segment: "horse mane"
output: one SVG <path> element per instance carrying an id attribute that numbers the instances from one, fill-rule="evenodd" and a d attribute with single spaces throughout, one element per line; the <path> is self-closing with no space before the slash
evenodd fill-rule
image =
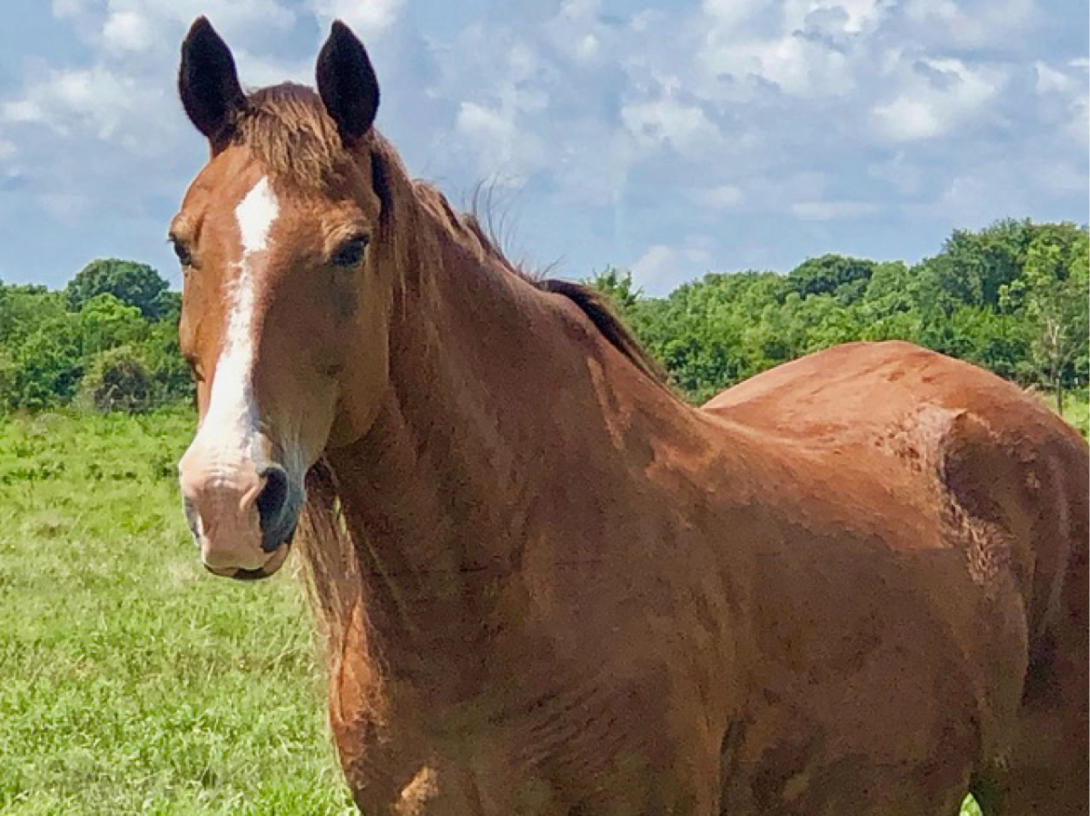
<path id="1" fill-rule="evenodd" d="M 540 291 L 564 296 L 577 306 L 602 336 L 651 380 L 673 394 L 667 383 L 667 374 L 656 360 L 643 347 L 632 332 L 617 316 L 606 296 L 586 284 L 557 278 L 550 278 L 531 270 L 524 262 L 513 263 L 500 248 L 500 243 L 491 230 L 484 227 L 477 212 L 466 213 L 460 216 L 455 215 L 440 192 L 430 189 L 442 200 L 449 214 L 477 243 L 483 253 L 511 273 L 526 281 Z M 475 196 L 474 210 L 478 209 L 481 200 Z"/>

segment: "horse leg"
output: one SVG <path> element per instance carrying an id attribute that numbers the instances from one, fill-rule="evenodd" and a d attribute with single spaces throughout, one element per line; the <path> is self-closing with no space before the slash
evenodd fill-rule
<path id="1" fill-rule="evenodd" d="M 1002 771 L 981 776 L 973 792 L 986 816 L 1029 816 L 1037 814 L 1063 814 L 1067 816 L 1090 816 L 1090 752 L 1089 657 L 1085 616 L 1086 576 L 1084 564 L 1080 581 L 1071 580 L 1065 614 L 1039 644 L 1028 670 L 1012 748 Z"/>
<path id="2" fill-rule="evenodd" d="M 1016 816 L 1035 814 L 1064 814 L 1068 816 L 1087 816 L 1090 812 L 1088 800 L 1088 732 L 1085 678 L 1081 684 L 1081 701 L 1071 699 L 1071 694 L 1062 695 L 1067 699 L 1053 700 L 1048 699 L 1027 701 L 1020 718 L 1018 738 L 1007 774 L 1006 794 L 1001 813 Z M 1070 691 L 1079 685 L 1078 681 L 1065 683 L 1061 680 L 1062 691 Z M 1081 677 L 1086 678 L 1085 657 Z"/>

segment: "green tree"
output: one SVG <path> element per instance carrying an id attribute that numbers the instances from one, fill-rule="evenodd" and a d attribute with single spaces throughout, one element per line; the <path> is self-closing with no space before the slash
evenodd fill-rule
<path id="1" fill-rule="evenodd" d="M 1063 396 L 1065 387 L 1073 378 L 1072 364 L 1080 355 L 1085 356 L 1090 334 L 1090 309 L 1087 302 L 1090 289 L 1090 254 L 1087 231 L 1070 224 L 1056 224 L 1041 226 L 1027 251 L 1022 276 L 1004 288 L 1003 299 L 1012 308 L 1021 308 L 1030 321 L 1030 359 L 1042 378 L 1054 389 L 1058 411 L 1063 414 Z"/>
<path id="2" fill-rule="evenodd" d="M 76 391 L 83 369 L 83 360 L 80 348 L 80 330 L 78 318 L 72 315 L 66 315 L 40 324 L 17 349 L 11 374 L 13 386 L 7 397 L 8 408 L 35 411 L 66 404 Z"/>
<path id="3" fill-rule="evenodd" d="M 167 290 L 168 284 L 151 266 L 136 262 L 112 258 L 94 260 L 85 266 L 69 283 L 64 291 L 69 308 L 74 311 L 80 310 L 86 302 L 103 293 L 108 293 L 124 303 L 138 308 L 145 319 L 153 320 L 158 318 L 164 305 L 162 294 Z"/>
<path id="4" fill-rule="evenodd" d="M 947 315 L 960 304 L 999 310 L 1000 292 L 1020 275 L 1027 251 L 1037 229 L 1029 220 L 1006 219 L 998 221 L 978 232 L 955 230 L 945 242 L 941 253 L 925 262 L 936 286 L 936 303 Z"/>
<path id="5" fill-rule="evenodd" d="M 178 339 L 175 321 L 168 321 L 164 319 L 151 324 L 141 346 L 142 357 L 148 368 L 152 381 L 152 400 L 157 403 L 163 403 L 184 400 L 193 400 L 194 388 L 189 369 L 182 357 L 178 345 Z"/>
<path id="6" fill-rule="evenodd" d="M 793 290 L 803 298 L 815 295 L 832 295 L 846 305 L 858 300 L 863 294 L 875 268 L 875 262 L 834 254 L 827 254 L 806 260 L 788 274 L 788 281 Z"/>
<path id="7" fill-rule="evenodd" d="M 137 343 L 147 332 L 148 325 L 137 307 L 125 304 L 113 295 L 108 293 L 101 293 L 84 303 L 79 312 L 81 331 L 81 351 L 86 358 L 103 351 L 119 346 Z"/>
<path id="8" fill-rule="evenodd" d="M 604 270 L 584 281 L 588 285 L 607 296 L 617 312 L 622 317 L 632 310 L 643 296 L 643 291 L 634 284 L 630 271 L 611 266 L 607 266 Z"/>
<path id="9" fill-rule="evenodd" d="M 100 412 L 121 411 L 128 413 L 140 413 L 149 409 L 153 403 L 153 378 L 139 352 L 131 346 L 119 346 L 102 351 L 95 355 L 82 379 L 80 388 L 87 400 Z"/>
<path id="10" fill-rule="evenodd" d="M 12 350 L 19 345 L 43 323 L 53 320 L 62 319 L 66 313 L 63 297 L 58 293 L 48 291 L 45 287 L 34 285 L 8 285 L 0 284 L 0 345 Z"/>

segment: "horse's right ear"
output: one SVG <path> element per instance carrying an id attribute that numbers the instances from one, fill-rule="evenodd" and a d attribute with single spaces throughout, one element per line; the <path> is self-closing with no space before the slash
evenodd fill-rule
<path id="1" fill-rule="evenodd" d="M 245 97 L 239 82 L 234 61 L 230 50 L 205 17 L 201 16 L 192 25 L 182 45 L 178 83 L 179 93 L 187 115 L 198 130 L 208 138 L 214 152 L 221 150 L 229 139 L 238 113 L 244 107 Z"/>

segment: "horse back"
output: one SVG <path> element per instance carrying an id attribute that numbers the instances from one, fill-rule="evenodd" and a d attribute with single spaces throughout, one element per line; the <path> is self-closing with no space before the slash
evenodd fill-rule
<path id="1" fill-rule="evenodd" d="M 987 584 L 991 575 L 1009 570 L 1017 584 L 1024 604 L 1030 667 L 1026 682 L 1031 684 L 1035 669 L 1053 661 L 1060 640 L 1084 654 L 1088 620 L 1087 571 L 1090 454 L 1083 438 L 1032 395 L 978 367 L 902 342 L 851 343 L 816 353 L 760 374 L 718 395 L 704 406 L 705 412 L 814 448 L 832 450 L 870 461 L 878 479 L 896 469 L 933 494 L 951 538 L 965 548 L 967 568 L 976 583 Z"/>

